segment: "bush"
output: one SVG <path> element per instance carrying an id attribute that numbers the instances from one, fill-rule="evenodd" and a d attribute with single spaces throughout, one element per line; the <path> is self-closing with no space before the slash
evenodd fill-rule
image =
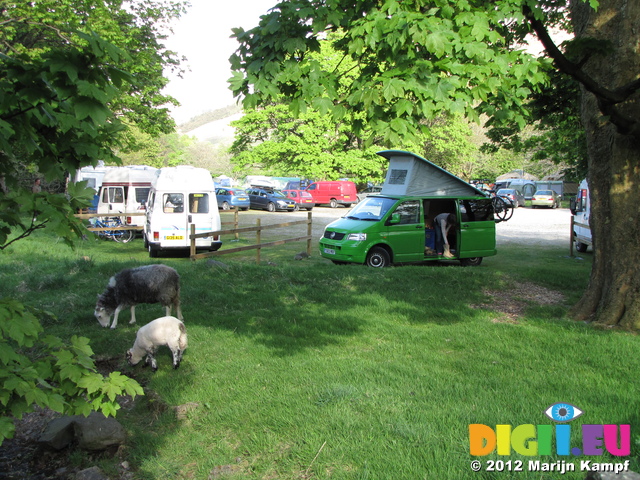
<path id="1" fill-rule="evenodd" d="M 29 308 L 14 299 L 1 299 L 0 307 L 0 383 L 3 387 L 0 391 L 0 446 L 6 438 L 12 438 L 14 433 L 13 417 L 20 418 L 36 405 L 49 408 L 59 413 L 88 415 L 92 410 L 101 411 L 105 416 L 114 415 L 118 409 L 117 396 L 125 394 L 135 396 L 143 393 L 141 386 L 134 380 L 113 371 L 107 378 L 97 372 L 88 338 L 73 336 L 68 345 L 58 338 L 50 335 L 42 335 L 44 330 L 36 315 L 47 315 L 43 312 Z"/>

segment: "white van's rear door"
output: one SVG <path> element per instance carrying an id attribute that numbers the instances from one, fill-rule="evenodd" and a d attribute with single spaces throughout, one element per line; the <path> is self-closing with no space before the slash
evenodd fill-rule
<path id="1" fill-rule="evenodd" d="M 199 234 L 213 231 L 218 229 L 219 227 L 214 228 L 213 215 L 214 213 L 219 216 L 217 209 L 217 204 L 212 206 L 212 197 L 215 201 L 215 195 L 211 192 L 197 192 L 188 194 L 189 212 L 187 216 L 187 231 L 189 236 L 191 229 L 191 224 L 195 225 L 195 233 Z M 196 238 L 196 246 L 208 248 L 212 246 L 212 237 Z M 191 246 L 188 239 L 187 245 Z"/>
<path id="2" fill-rule="evenodd" d="M 162 248 L 183 247 L 188 246 L 187 212 L 185 208 L 185 193 L 177 193 L 163 192 L 161 195 L 162 215 L 160 225 L 160 243 Z"/>
<path id="3" fill-rule="evenodd" d="M 113 215 L 123 213 L 125 212 L 125 194 L 123 186 L 103 186 L 98 206 L 97 213 L 102 214 Z"/>

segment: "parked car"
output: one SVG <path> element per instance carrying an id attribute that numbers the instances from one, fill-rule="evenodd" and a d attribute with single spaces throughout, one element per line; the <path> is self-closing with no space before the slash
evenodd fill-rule
<path id="1" fill-rule="evenodd" d="M 533 209 L 542 206 L 550 208 L 556 208 L 560 206 L 560 198 L 556 192 L 552 190 L 537 190 L 531 200 Z"/>
<path id="2" fill-rule="evenodd" d="M 357 203 L 357 192 L 355 183 L 350 181 L 319 181 L 309 185 L 306 190 L 313 196 L 314 200 L 317 205 L 328 204 L 331 208 L 335 208 L 341 204 L 348 208 L 354 203 Z"/>
<path id="3" fill-rule="evenodd" d="M 236 207 L 244 211 L 248 210 L 250 207 L 250 200 L 248 195 L 245 190 L 238 188 L 224 187 L 216 188 L 216 195 L 219 209 L 226 210 Z"/>
<path id="4" fill-rule="evenodd" d="M 382 189 L 382 186 L 372 186 L 367 188 L 360 191 L 357 195 L 358 201 L 361 201 L 368 196 L 374 194 L 380 193 Z"/>
<path id="5" fill-rule="evenodd" d="M 311 211 L 315 205 L 315 202 L 312 196 L 309 192 L 302 190 L 296 190 L 288 189 L 282 191 L 288 198 L 292 200 L 296 203 L 295 210 L 304 209 Z"/>
<path id="6" fill-rule="evenodd" d="M 250 201 L 250 208 L 255 209 L 265 209 L 271 212 L 280 211 L 294 211 L 296 204 L 293 200 L 288 199 L 285 194 L 277 190 L 265 188 L 251 188 L 247 190 Z"/>
<path id="7" fill-rule="evenodd" d="M 523 195 L 518 190 L 514 189 L 499 189 L 496 194 L 498 196 L 509 200 L 516 208 L 525 206 L 525 199 Z"/>

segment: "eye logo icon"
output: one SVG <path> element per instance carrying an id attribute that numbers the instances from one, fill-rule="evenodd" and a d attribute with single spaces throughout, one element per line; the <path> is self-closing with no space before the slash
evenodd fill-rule
<path id="1" fill-rule="evenodd" d="M 550 418 L 554 421 L 562 423 L 571 421 L 581 416 L 584 412 L 578 408 L 570 404 L 566 403 L 556 403 L 547 408 L 547 409 L 544 413 Z"/>

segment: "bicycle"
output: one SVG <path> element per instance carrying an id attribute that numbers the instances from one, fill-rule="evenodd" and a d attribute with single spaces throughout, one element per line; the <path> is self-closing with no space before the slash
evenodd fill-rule
<path id="1" fill-rule="evenodd" d="M 113 240 L 120 243 L 127 243 L 134 238 L 134 234 L 133 230 L 125 229 L 120 230 L 116 227 L 122 227 L 127 225 L 122 222 L 121 217 L 102 217 L 103 219 L 96 217 L 91 227 L 101 230 L 95 230 L 99 237 Z"/>
<path id="2" fill-rule="evenodd" d="M 496 222 L 508 221 L 512 216 L 515 209 L 515 206 L 511 200 L 507 198 L 497 196 L 493 196 L 493 203 L 494 211 L 496 218 Z"/>

